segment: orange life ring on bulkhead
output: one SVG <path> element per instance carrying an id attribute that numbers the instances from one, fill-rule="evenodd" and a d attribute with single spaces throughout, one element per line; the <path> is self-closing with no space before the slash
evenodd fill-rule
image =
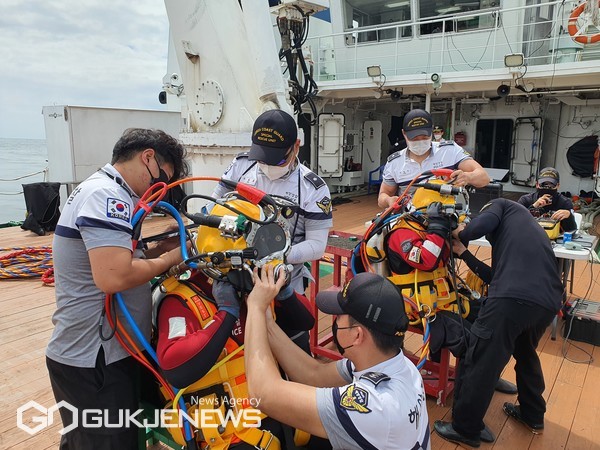
<path id="1" fill-rule="evenodd" d="M 577 28 L 577 20 L 582 12 L 584 11 L 587 2 L 583 2 L 573 10 L 569 18 L 568 25 L 568 31 L 573 40 L 579 43 L 584 44 L 590 44 L 600 42 L 600 32 L 592 35 L 578 34 L 581 30 Z M 598 0 L 598 1 L 600 5 L 600 0 Z"/>

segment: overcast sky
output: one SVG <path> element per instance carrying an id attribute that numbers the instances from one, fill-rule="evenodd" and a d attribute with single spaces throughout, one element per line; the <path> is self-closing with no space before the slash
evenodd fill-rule
<path id="1" fill-rule="evenodd" d="M 168 20 L 163 0 L 3 0 L 0 20 L 0 137 L 31 138 L 45 138 L 42 107 L 48 105 L 72 105 L 151 109 L 165 109 L 158 101 L 158 94 L 162 87 L 162 78 L 167 70 L 168 34 Z"/>

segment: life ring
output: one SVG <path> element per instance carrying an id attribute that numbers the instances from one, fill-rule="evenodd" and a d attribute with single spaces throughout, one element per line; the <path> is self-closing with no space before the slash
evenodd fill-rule
<path id="1" fill-rule="evenodd" d="M 573 40 L 579 43 L 584 44 L 590 44 L 600 42 L 600 32 L 593 35 L 580 34 L 580 30 L 577 26 L 577 21 L 580 15 L 584 10 L 587 2 L 583 2 L 573 10 L 569 18 L 568 25 L 568 31 Z"/>

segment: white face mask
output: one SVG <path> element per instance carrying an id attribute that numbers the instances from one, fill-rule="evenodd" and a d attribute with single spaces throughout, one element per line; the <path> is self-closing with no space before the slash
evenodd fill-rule
<path id="1" fill-rule="evenodd" d="M 412 141 L 408 140 L 407 143 L 408 149 L 414 154 L 418 156 L 424 155 L 431 147 L 432 140 L 431 138 L 424 140 Z"/>
<path id="2" fill-rule="evenodd" d="M 286 175 L 289 171 L 289 164 L 284 166 L 272 166 L 259 162 L 258 161 L 258 165 L 261 171 L 272 181 L 279 179 Z"/>
<path id="3" fill-rule="evenodd" d="M 436 141 L 440 141 L 442 138 L 442 134 L 434 134 L 434 137 Z"/>

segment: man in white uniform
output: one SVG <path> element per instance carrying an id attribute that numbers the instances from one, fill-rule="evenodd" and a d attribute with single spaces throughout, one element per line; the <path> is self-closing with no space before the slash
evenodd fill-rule
<path id="1" fill-rule="evenodd" d="M 290 285 L 279 295 L 278 300 L 290 297 L 292 289 L 301 294 L 305 291 L 305 278 L 310 279 L 310 273 L 303 263 L 319 259 L 323 256 L 327 243 L 328 232 L 332 225 L 332 206 L 329 188 L 323 180 L 304 165 L 300 164 L 297 158 L 300 142 L 297 138 L 297 127 L 293 117 L 281 110 L 270 110 L 260 115 L 255 121 L 252 134 L 252 145 L 249 152 L 238 155 L 226 170 L 222 178 L 251 185 L 272 195 L 281 196 L 299 205 L 293 216 L 287 220 L 292 234 L 292 246 L 286 261 L 294 266 Z M 284 330 L 301 347 L 308 351 L 308 331 Z M 219 198 L 232 189 L 220 183 L 213 193 L 213 197 Z"/>
<path id="2" fill-rule="evenodd" d="M 317 305 L 322 312 L 338 315 L 332 326 L 334 342 L 345 358 L 339 361 L 323 364 L 305 354 L 288 340 L 267 311 L 272 300 L 283 284 L 283 279 L 274 280 L 273 271 L 270 267 L 258 277 L 255 271 L 255 286 L 248 298 L 248 313 L 245 334 L 245 364 L 250 396 L 260 401 L 260 410 L 281 422 L 321 437 L 328 437 L 334 449 L 430 449 L 430 434 L 423 381 L 415 366 L 401 351 L 408 322 L 401 295 L 390 281 L 374 273 L 359 273 L 339 292 L 322 292 L 317 295 Z M 275 358 L 288 375 L 291 381 L 283 380 L 279 373 Z"/>
<path id="3" fill-rule="evenodd" d="M 431 115 L 426 111 L 416 108 L 405 115 L 403 123 L 403 134 L 407 143 L 407 148 L 398 151 L 389 156 L 383 174 L 383 178 L 378 199 L 379 206 L 383 208 L 390 207 L 396 201 L 401 190 L 411 182 L 413 178 L 426 171 L 437 169 L 452 169 L 452 184 L 456 186 L 470 185 L 476 187 L 484 187 L 491 181 L 487 173 L 472 157 L 469 153 L 452 141 L 432 142 L 432 129 L 433 123 Z"/>
<path id="4" fill-rule="evenodd" d="M 48 371 L 56 402 L 65 401 L 79 409 L 78 427 L 61 437 L 60 450 L 79 449 L 109 450 L 114 449 L 134 450 L 138 448 L 138 430 L 134 427 L 115 426 L 127 409 L 132 413 L 138 409 L 138 364 L 119 343 L 105 318 L 104 304 L 105 294 L 121 292 L 126 305 L 147 340 L 150 336 L 152 306 L 149 280 L 181 262 L 181 252 L 171 240 L 165 240 L 144 252 L 142 240 L 134 250 L 131 245 L 135 236 L 132 221 L 136 204 L 147 189 L 158 181 L 167 182 L 185 175 L 184 148 L 176 139 L 160 130 L 132 128 L 125 131 L 114 147 L 112 161 L 85 180 L 69 196 L 56 228 L 53 244 L 57 308 L 52 318 L 55 327 L 46 351 Z M 84 409 L 104 410 L 104 417 L 114 426 L 83 427 L 81 415 Z M 65 427 L 74 420 L 69 411 L 61 407 L 60 414 Z M 132 333 L 121 311 L 117 309 L 118 320 Z"/>

